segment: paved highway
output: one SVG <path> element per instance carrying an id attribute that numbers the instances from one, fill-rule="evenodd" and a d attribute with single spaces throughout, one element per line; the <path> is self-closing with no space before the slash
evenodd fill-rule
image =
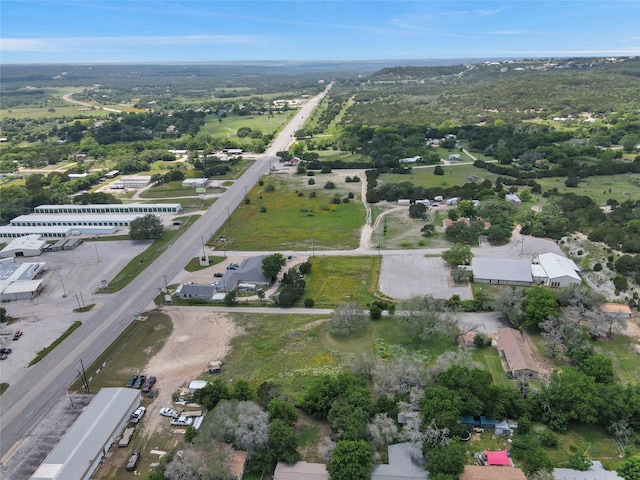
<path id="1" fill-rule="evenodd" d="M 210 238 L 227 220 L 230 214 L 243 200 L 246 192 L 254 186 L 263 175 L 269 172 L 273 163 L 277 161 L 276 152 L 286 150 L 293 140 L 294 132 L 299 129 L 328 90 L 330 85 L 323 93 L 309 100 L 282 130 L 264 154 L 260 155 L 243 176 L 235 182 L 193 226 L 164 253 L 160 256 L 123 290 L 105 298 L 104 306 L 42 360 L 28 371 L 18 384 L 12 385 L 0 398 L 0 457 L 14 454 L 23 439 L 57 402 L 64 401 L 68 387 L 78 375 L 82 361 L 86 368 L 114 341 L 133 320 L 135 313 L 145 311 L 164 284 L 163 276 L 174 278 L 192 258 L 202 251 L 202 242 Z"/>

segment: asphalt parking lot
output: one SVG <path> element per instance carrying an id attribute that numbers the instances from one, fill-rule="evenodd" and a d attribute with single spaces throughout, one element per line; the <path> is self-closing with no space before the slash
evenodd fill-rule
<path id="1" fill-rule="evenodd" d="M 38 278 L 43 278 L 45 286 L 41 294 L 32 299 L 8 302 L 3 304 L 10 316 L 19 319 L 14 324 L 0 326 L 0 346 L 10 348 L 14 351 L 0 365 L 0 382 L 14 383 L 23 375 L 28 365 L 38 352 L 52 343 L 76 321 L 85 321 L 91 316 L 91 312 L 77 313 L 72 311 L 81 306 L 95 304 L 98 309 L 101 303 L 99 291 L 102 280 L 110 281 L 133 257 L 143 252 L 151 243 L 126 240 L 109 242 L 85 242 L 73 251 L 46 252 L 40 256 L 23 258 L 18 262 L 44 262 L 46 271 Z M 17 342 L 12 340 L 13 332 L 19 329 L 25 333 Z"/>
<path id="2" fill-rule="evenodd" d="M 412 254 L 408 251 L 406 255 L 385 256 L 382 260 L 379 287 L 382 293 L 396 299 L 402 300 L 424 295 L 430 295 L 436 298 L 448 299 L 453 295 L 459 295 L 461 299 L 473 299 L 470 285 L 456 286 L 451 278 L 445 263 L 440 257 L 426 257 L 422 254 Z"/>

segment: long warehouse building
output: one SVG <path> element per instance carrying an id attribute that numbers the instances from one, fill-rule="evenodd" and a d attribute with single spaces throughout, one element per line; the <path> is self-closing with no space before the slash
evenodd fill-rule
<path id="1" fill-rule="evenodd" d="M 95 214 L 108 213 L 179 213 L 182 209 L 181 204 L 177 203 L 173 204 L 169 203 L 165 204 L 153 204 L 133 203 L 131 204 L 102 204 L 80 205 L 71 204 L 63 205 L 41 205 L 34 208 L 34 213 L 47 213 L 51 214 L 70 213 Z"/>
<path id="2" fill-rule="evenodd" d="M 107 453 L 127 424 L 131 415 L 139 405 L 141 399 L 139 390 L 127 388 L 102 388 L 32 476 L 30 480 L 86 480 L 92 477 Z"/>
<path id="3" fill-rule="evenodd" d="M 142 214 L 51 214 L 32 213 L 32 214 L 21 215 L 9 221 L 12 226 L 69 226 L 73 227 L 92 226 L 121 226 L 125 227 L 129 226 L 130 222 L 144 215 Z"/>
<path id="4" fill-rule="evenodd" d="M 38 235 L 50 239 L 67 237 L 73 235 L 85 234 L 92 235 L 107 235 L 115 233 L 118 229 L 114 226 L 99 226 L 83 227 L 61 226 L 15 226 L 9 225 L 7 226 L 0 226 L 0 238 L 15 238 L 30 235 Z"/>

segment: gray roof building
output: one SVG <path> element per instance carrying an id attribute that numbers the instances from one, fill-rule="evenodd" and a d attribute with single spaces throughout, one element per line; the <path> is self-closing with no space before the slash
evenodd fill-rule
<path id="1" fill-rule="evenodd" d="M 127 423 L 131 415 L 140 404 L 140 394 L 139 390 L 125 388 L 102 388 L 72 426 L 31 477 L 31 480 L 85 480 L 91 477 L 118 436 Z"/>
<path id="2" fill-rule="evenodd" d="M 36 234 L 32 234 L 17 238 L 9 243 L 0 253 L 0 258 L 36 256 L 40 255 L 43 249 L 46 245 L 46 241 L 42 239 L 41 235 Z"/>
<path id="3" fill-rule="evenodd" d="M 244 260 L 236 270 L 227 270 L 222 278 L 218 282 L 216 286 L 216 291 L 225 291 L 232 290 L 240 284 L 250 284 L 258 286 L 270 285 L 270 279 L 262 273 L 262 260 L 266 257 L 264 256 L 251 257 Z"/>
<path id="4" fill-rule="evenodd" d="M 500 284 L 521 285 L 529 285 L 532 283 L 531 262 L 525 259 L 510 259 L 488 258 L 473 258 L 472 265 L 473 276 L 475 282 L 484 283 Z"/>
<path id="5" fill-rule="evenodd" d="M 187 283 L 185 284 L 181 284 L 176 291 L 176 295 L 183 299 L 192 299 L 213 300 L 213 296 L 216 291 L 216 285 L 205 284 Z"/>
<path id="6" fill-rule="evenodd" d="M 591 467 L 586 471 L 581 471 L 565 468 L 555 468 L 552 473 L 554 480 L 622 480 L 622 477 L 618 475 L 616 471 L 609 471 L 605 470 L 600 461 L 593 461 Z"/>

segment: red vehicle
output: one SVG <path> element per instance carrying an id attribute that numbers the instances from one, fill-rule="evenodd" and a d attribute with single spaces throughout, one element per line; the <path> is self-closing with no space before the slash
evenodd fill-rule
<path id="1" fill-rule="evenodd" d="M 20 330 L 18 330 L 14 333 L 13 340 L 15 341 L 19 339 L 23 334 L 24 333 Z"/>

